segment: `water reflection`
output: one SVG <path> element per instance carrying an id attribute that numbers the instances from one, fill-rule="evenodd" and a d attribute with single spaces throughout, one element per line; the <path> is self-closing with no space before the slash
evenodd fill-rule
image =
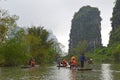
<path id="1" fill-rule="evenodd" d="M 113 80 L 113 76 L 112 73 L 110 69 L 111 64 L 102 64 L 101 69 L 102 72 L 101 77 L 102 75 L 101 80 Z"/>
<path id="2" fill-rule="evenodd" d="M 60 69 L 54 68 L 55 69 L 51 71 L 51 77 L 50 75 L 49 80 L 72 80 L 70 79 L 71 77 L 71 73 L 70 69 L 64 68 L 58 68 Z"/>
<path id="3" fill-rule="evenodd" d="M 4 67 L 0 68 L 0 80 L 120 80 L 120 72 L 119 74 L 120 68 L 119 70 L 120 65 L 116 65 L 116 68 L 115 65 L 111 64 L 113 65 L 107 64 L 101 64 L 103 65 L 98 64 L 100 65 L 95 65 L 95 66 L 92 71 L 82 71 L 74 70 L 67 68 L 61 68 L 57 69 L 59 68 L 55 66 L 41 66 L 37 68 L 25 68 L 25 69 L 17 67 L 9 67 L 11 68 Z"/>
<path id="4" fill-rule="evenodd" d="M 34 80 L 35 76 L 35 68 L 30 68 L 29 71 L 29 80 Z"/>
<path id="5" fill-rule="evenodd" d="M 76 70 L 72 69 L 74 70 L 71 70 L 71 74 L 72 80 L 76 80 L 76 73 L 77 75 Z"/>

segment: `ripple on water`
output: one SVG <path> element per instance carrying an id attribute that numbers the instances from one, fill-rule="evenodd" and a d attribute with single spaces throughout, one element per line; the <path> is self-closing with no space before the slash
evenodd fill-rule
<path id="1" fill-rule="evenodd" d="M 102 64 L 101 67 L 101 73 L 102 71 L 101 76 L 101 80 L 113 80 L 113 76 L 110 68 L 111 64 Z"/>

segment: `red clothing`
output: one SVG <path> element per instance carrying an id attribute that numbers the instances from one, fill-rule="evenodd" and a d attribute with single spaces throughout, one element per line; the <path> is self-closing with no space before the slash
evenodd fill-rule
<path id="1" fill-rule="evenodd" d="M 31 66 L 34 67 L 35 65 L 35 61 L 31 61 Z"/>
<path id="2" fill-rule="evenodd" d="M 67 60 L 66 62 L 65 58 L 62 62 L 63 66 L 65 66 L 66 68 L 67 64 Z"/>

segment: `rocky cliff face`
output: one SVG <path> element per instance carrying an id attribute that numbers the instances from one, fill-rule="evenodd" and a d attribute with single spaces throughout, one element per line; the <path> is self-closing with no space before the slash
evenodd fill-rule
<path id="1" fill-rule="evenodd" d="M 119 44 L 120 44 L 120 0 L 116 0 L 115 2 L 115 6 L 114 6 L 112 15 L 111 20 L 112 24 L 111 22 L 112 29 L 110 33 L 110 38 L 108 47 L 109 46 Z"/>
<path id="2" fill-rule="evenodd" d="M 101 30 L 101 20 L 102 20 L 100 16 L 100 12 L 97 8 L 88 6 L 86 6 L 82 7 L 77 13 L 76 12 L 72 20 L 72 23 L 70 33 L 69 48 L 69 52 L 71 52 L 71 50 L 77 46 L 79 42 L 86 41 L 87 43 L 87 50 L 90 51 L 99 46 L 101 46 L 101 32 L 100 34 Z"/>

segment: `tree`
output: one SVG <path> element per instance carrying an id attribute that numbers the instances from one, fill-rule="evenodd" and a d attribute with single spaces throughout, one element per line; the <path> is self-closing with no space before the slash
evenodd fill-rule
<path id="1" fill-rule="evenodd" d="M 8 54 L 4 51 L 8 51 L 6 49 L 7 42 L 6 41 L 8 40 L 8 36 L 10 35 L 12 31 L 16 26 L 16 21 L 18 18 L 18 16 L 14 15 L 10 15 L 8 12 L 8 11 L 1 9 L 0 10 L 0 64 L 4 65 L 3 64 L 5 63 L 6 59 L 5 60 L 5 55 L 6 55 Z"/>
<path id="2" fill-rule="evenodd" d="M 48 41 L 49 33 L 46 29 L 43 29 L 45 28 L 40 26 L 38 27 L 32 26 L 34 27 L 28 28 L 27 41 L 28 43 L 29 41 L 29 45 L 30 49 L 29 47 L 29 53 L 32 55 L 30 56 L 36 59 L 36 60 L 39 64 L 52 62 L 55 57 L 56 53 L 57 53 L 54 47 L 55 47 L 54 44 L 54 40 L 53 39 L 49 39 Z"/>
<path id="3" fill-rule="evenodd" d="M 16 21 L 18 18 L 18 16 L 14 15 L 9 15 L 8 11 L 1 9 L 0 12 L 0 45 L 4 42 L 5 42 L 6 39 L 9 34 L 10 34 L 12 29 L 14 29 L 15 26 L 16 28 Z"/>
<path id="4" fill-rule="evenodd" d="M 29 55 L 27 53 L 27 47 L 25 41 L 24 37 L 25 39 L 25 33 L 23 29 L 21 29 L 18 31 L 14 30 L 14 32 L 11 32 L 14 34 L 11 34 L 11 38 L 9 38 L 6 42 L 4 54 L 5 62 L 4 64 L 7 66 L 14 66 L 24 64 L 26 63 Z"/>

